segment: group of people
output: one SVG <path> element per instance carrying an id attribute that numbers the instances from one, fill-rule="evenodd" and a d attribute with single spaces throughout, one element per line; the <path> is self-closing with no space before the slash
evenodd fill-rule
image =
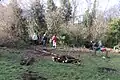
<path id="1" fill-rule="evenodd" d="M 93 50 L 98 51 L 102 51 L 102 52 L 106 51 L 106 48 L 103 46 L 102 41 L 95 42 L 91 41 L 92 47 Z"/>
<path id="2" fill-rule="evenodd" d="M 91 42 L 86 42 L 85 47 L 90 49 L 93 50 L 99 51 L 97 50 L 103 51 L 104 47 L 102 43 L 102 41 L 95 41 L 97 42 L 93 41 L 89 41 Z"/>
<path id="3" fill-rule="evenodd" d="M 49 37 L 49 41 L 47 36 L 45 32 L 43 35 L 39 35 L 39 37 L 35 32 L 32 36 L 32 38 L 33 44 L 38 45 L 36 44 L 40 44 L 39 43 L 43 45 L 43 48 L 46 48 L 48 40 L 51 45 L 52 43 L 52 47 L 55 48 L 56 48 L 57 38 L 55 33 L 50 39 Z M 92 41 L 88 42 L 90 41 L 86 42 L 85 47 L 90 49 L 94 50 L 98 51 L 96 50 L 100 50 L 104 49 L 104 47 L 101 41 L 95 42 L 96 41 Z"/>
<path id="4" fill-rule="evenodd" d="M 46 33 L 41 36 L 41 35 L 38 36 L 35 32 L 32 36 L 32 43 L 36 45 L 38 44 L 42 44 L 43 48 L 45 49 L 47 45 L 48 39 L 47 35 L 46 34 Z M 50 42 L 51 45 L 52 43 L 52 47 L 55 48 L 56 48 L 57 44 L 55 43 L 57 43 L 57 39 L 56 34 L 51 37 L 49 42 Z"/>

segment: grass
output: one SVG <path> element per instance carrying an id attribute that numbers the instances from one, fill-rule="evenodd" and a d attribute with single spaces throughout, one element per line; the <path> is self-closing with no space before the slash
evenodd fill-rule
<path id="1" fill-rule="evenodd" d="M 118 55 L 111 54 L 110 57 L 112 58 L 108 59 L 102 59 L 102 54 L 97 54 L 97 56 L 91 56 L 88 54 L 82 54 L 81 57 L 82 61 L 82 65 L 68 64 L 59 63 L 48 60 L 42 59 L 38 59 L 33 65 L 29 66 L 23 66 L 19 65 L 20 59 L 21 54 L 22 56 L 22 50 L 6 50 L 0 49 L 0 55 L 1 53 L 0 60 L 0 80 L 22 80 L 21 75 L 24 71 L 28 69 L 35 72 L 39 72 L 37 73 L 41 76 L 43 76 L 49 80 L 120 80 L 120 61 L 120 56 Z M 100 72 L 98 71 L 98 67 L 106 67 L 110 68 L 115 69 L 118 71 L 116 72 Z"/>

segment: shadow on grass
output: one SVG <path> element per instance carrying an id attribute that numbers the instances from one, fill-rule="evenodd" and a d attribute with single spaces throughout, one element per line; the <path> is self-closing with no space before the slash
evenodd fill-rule
<path id="1" fill-rule="evenodd" d="M 38 74 L 37 72 L 27 71 L 22 74 L 22 79 L 25 80 L 46 80 L 48 79 L 44 77 L 39 75 Z"/>
<path id="2" fill-rule="evenodd" d="M 115 69 L 104 67 L 98 67 L 98 71 L 103 73 L 116 72 L 118 71 Z"/>

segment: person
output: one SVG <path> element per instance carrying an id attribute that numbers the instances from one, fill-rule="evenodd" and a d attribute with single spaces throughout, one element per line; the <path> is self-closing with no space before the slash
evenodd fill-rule
<path id="1" fill-rule="evenodd" d="M 52 39 L 50 37 L 49 42 L 51 48 L 52 46 Z"/>
<path id="2" fill-rule="evenodd" d="M 41 41 L 42 41 L 43 47 L 45 50 L 46 48 L 47 38 L 46 34 L 44 34 Z"/>
<path id="3" fill-rule="evenodd" d="M 56 48 L 56 45 L 57 39 L 56 35 L 53 35 L 52 40 L 53 47 Z"/>
<path id="4" fill-rule="evenodd" d="M 36 33 L 34 33 L 32 37 L 33 42 L 36 46 L 37 44 L 38 37 Z"/>
<path id="5" fill-rule="evenodd" d="M 98 44 L 100 48 L 103 47 L 101 39 L 98 43 Z"/>
<path id="6" fill-rule="evenodd" d="M 97 45 L 96 45 L 95 41 L 91 41 L 91 50 L 95 50 L 95 49 Z"/>
<path id="7" fill-rule="evenodd" d="M 38 41 L 39 45 L 42 45 L 42 40 L 41 42 L 42 38 L 42 35 L 40 33 L 38 36 Z"/>

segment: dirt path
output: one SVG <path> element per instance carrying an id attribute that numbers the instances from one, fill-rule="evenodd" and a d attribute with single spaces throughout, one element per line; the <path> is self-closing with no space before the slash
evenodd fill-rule
<path id="1" fill-rule="evenodd" d="M 52 56 L 51 53 L 57 54 L 61 54 L 70 55 L 77 58 L 78 57 L 82 54 L 86 53 L 90 53 L 90 51 L 86 49 L 80 48 L 65 48 L 67 49 L 57 48 L 58 49 L 47 48 L 47 50 L 46 51 L 41 48 L 43 47 L 39 46 L 32 46 L 27 49 L 25 50 L 24 51 L 25 56 L 31 56 L 41 58 L 52 60 Z"/>
<path id="2" fill-rule="evenodd" d="M 19 50 L 24 54 L 21 56 L 25 57 L 23 56 L 31 57 L 31 56 L 36 58 L 43 59 L 41 58 L 52 60 L 52 55 L 50 53 L 56 54 L 60 54 L 63 55 L 61 54 L 66 55 L 70 55 L 77 58 L 79 56 L 82 54 L 84 54 L 88 53 L 89 55 L 90 51 L 88 49 L 80 48 L 63 48 L 65 49 L 58 47 L 57 49 L 53 49 L 49 47 L 48 46 L 47 51 L 43 50 L 42 46 L 30 46 L 30 47 L 23 49 L 21 49 Z M 19 51 L 18 49 L 14 48 L 10 49 L 12 48 L 8 48 L 4 47 L 6 48 L 1 48 L 4 49 L 6 52 L 6 50 L 11 51 L 15 52 L 13 51 Z"/>

